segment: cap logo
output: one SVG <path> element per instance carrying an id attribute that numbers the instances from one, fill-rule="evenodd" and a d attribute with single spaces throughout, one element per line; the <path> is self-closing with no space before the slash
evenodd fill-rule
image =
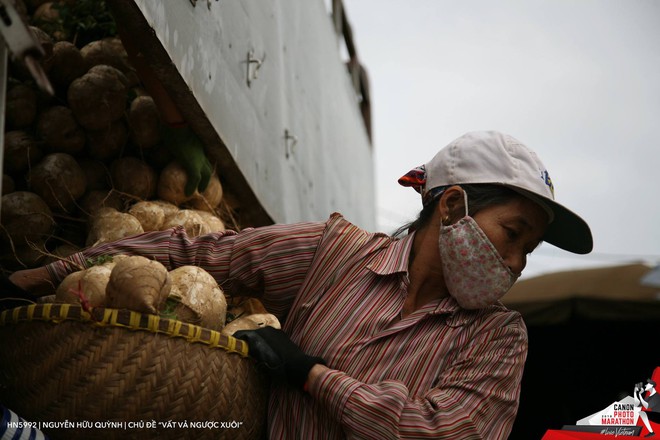
<path id="1" fill-rule="evenodd" d="M 542 178 L 544 182 L 549 188 L 554 199 L 554 186 L 547 170 L 544 170 L 541 174 L 541 178 Z"/>

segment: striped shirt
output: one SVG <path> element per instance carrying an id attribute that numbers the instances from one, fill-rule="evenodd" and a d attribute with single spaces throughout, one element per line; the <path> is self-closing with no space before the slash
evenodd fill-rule
<path id="1" fill-rule="evenodd" d="M 71 257 L 75 263 L 85 266 L 87 258 L 120 253 L 138 254 L 158 260 L 170 269 L 182 265 L 197 265 L 211 273 L 229 294 L 259 296 L 266 307 L 283 322 L 283 328 L 305 353 L 323 358 L 330 369 L 305 393 L 283 385 L 273 387 L 269 408 L 269 438 L 274 439 L 369 439 L 412 438 L 457 439 L 503 439 L 508 436 L 516 414 L 522 373 L 527 350 L 527 332 L 520 315 L 499 304 L 480 310 L 464 310 L 450 297 L 437 299 L 401 319 L 409 279 L 407 270 L 413 235 L 398 239 L 382 234 L 364 232 L 335 213 L 328 221 L 271 226 L 234 232 L 215 233 L 190 239 L 182 228 L 150 233 L 99 246 Z M 72 263 L 58 262 L 47 267 L 56 282 L 76 268 Z"/>

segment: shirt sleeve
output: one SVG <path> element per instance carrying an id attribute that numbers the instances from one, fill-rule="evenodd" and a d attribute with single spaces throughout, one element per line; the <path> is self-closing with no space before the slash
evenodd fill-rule
<path id="1" fill-rule="evenodd" d="M 250 228 L 237 233 L 233 231 L 213 233 L 191 238 L 182 226 L 163 231 L 150 232 L 93 247 L 46 266 L 52 280 L 57 284 L 68 274 L 91 266 L 95 260 L 102 256 L 125 255 L 140 255 L 160 262 L 169 270 L 186 265 L 198 266 L 210 273 L 227 293 L 244 296 L 260 296 L 268 311 L 276 315 L 285 313 L 304 279 L 326 225 L 320 221 L 290 225 L 276 225 L 259 228 Z"/>
<path id="2" fill-rule="evenodd" d="M 517 412 L 522 374 L 527 352 L 527 334 L 524 324 L 518 314 L 518 319 L 505 327 L 493 329 L 478 335 L 462 352 L 456 361 L 437 378 L 437 386 L 422 396 L 412 396 L 402 382 L 391 380 L 373 384 L 362 383 L 337 370 L 329 370 L 311 385 L 310 394 L 321 402 L 342 425 L 348 436 L 367 439 L 431 438 L 446 439 L 506 439 L 510 432 Z"/>

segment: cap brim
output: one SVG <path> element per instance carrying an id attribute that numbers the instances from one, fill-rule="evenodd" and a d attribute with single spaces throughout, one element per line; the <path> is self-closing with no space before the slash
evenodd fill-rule
<path id="1" fill-rule="evenodd" d="M 589 227 L 583 219 L 571 211 L 551 200 L 550 206 L 554 213 L 555 217 L 553 222 L 548 225 L 544 239 L 547 242 L 562 249 L 578 254 L 587 254 L 593 250 L 593 238 Z"/>
<path id="2" fill-rule="evenodd" d="M 543 238 L 544 241 L 562 249 L 577 254 L 587 254 L 593 250 L 593 240 L 590 228 L 586 222 L 578 215 L 553 200 L 525 190 L 507 185 L 505 185 L 528 197 L 533 200 L 539 200 L 553 211 L 554 217 L 553 221 L 548 226 L 546 232 Z"/>

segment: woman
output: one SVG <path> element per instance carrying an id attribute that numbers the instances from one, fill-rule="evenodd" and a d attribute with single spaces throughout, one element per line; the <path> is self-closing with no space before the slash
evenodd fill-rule
<path id="1" fill-rule="evenodd" d="M 17 272 L 9 278 L 17 285 L 32 292 L 41 292 L 93 256 L 128 252 L 157 259 L 169 268 L 192 263 L 209 271 L 228 292 L 260 296 L 265 306 L 283 322 L 283 332 L 270 328 L 236 334 L 249 342 L 251 355 L 268 367 L 276 378 L 269 407 L 269 438 L 401 438 L 502 439 L 508 436 L 517 411 L 520 383 L 527 350 L 526 328 L 520 316 L 498 302 L 524 269 L 527 255 L 543 240 L 575 253 L 588 253 L 592 247 L 591 231 L 583 220 L 553 200 L 553 187 L 549 175 L 534 153 L 512 137 L 496 132 L 473 132 L 460 137 L 438 153 L 429 163 L 405 175 L 399 182 L 421 192 L 424 209 L 403 238 L 365 232 L 335 214 L 326 222 L 281 225 L 189 238 L 182 229 L 150 233 L 93 248 L 72 257 L 74 263 L 58 262 L 43 268 Z"/>

